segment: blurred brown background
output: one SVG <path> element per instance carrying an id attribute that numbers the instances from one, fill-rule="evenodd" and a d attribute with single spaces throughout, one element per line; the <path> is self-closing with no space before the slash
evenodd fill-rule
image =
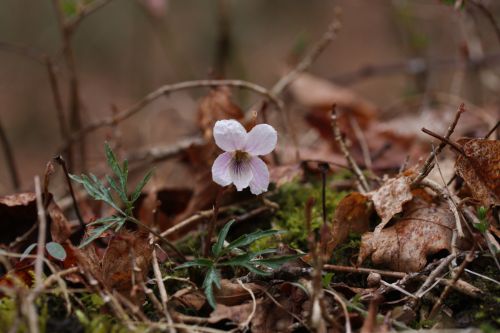
<path id="1" fill-rule="evenodd" d="M 337 39 L 328 47 L 309 71 L 353 90 L 380 107 L 381 113 L 403 100 L 433 92 L 449 96 L 450 109 L 454 109 L 460 100 L 497 111 L 500 83 L 497 67 L 500 63 L 500 45 L 492 25 L 478 8 L 469 5 L 459 11 L 439 0 L 345 0 L 341 1 L 255 0 L 206 1 L 202 0 L 115 0 L 84 20 L 76 31 L 72 42 L 81 92 L 84 124 L 111 114 L 112 106 L 124 109 L 161 85 L 188 80 L 210 78 L 216 65 L 221 16 L 227 18 L 230 41 L 224 77 L 251 81 L 270 88 L 284 72 L 287 63 L 300 55 L 319 38 L 334 16 L 335 7 L 341 9 L 342 29 Z M 30 188 L 34 174 L 43 174 L 46 163 L 62 144 L 54 104 L 46 70 L 42 65 L 22 55 L 10 51 L 0 43 L 0 120 L 11 143 L 20 174 L 22 188 Z M 172 94 L 153 103 L 119 126 L 123 146 L 129 149 L 172 143 L 197 133 L 196 120 L 197 100 L 207 92 L 206 88 Z M 51 0 L 0 0 L 0 42 L 36 48 L 56 60 L 64 103 L 68 101 L 67 72 L 61 52 L 61 36 Z M 95 166 L 102 157 L 102 141 L 111 134 L 107 128 L 90 135 L 89 167 Z M 13 189 L 3 153 L 0 153 L 0 194 L 11 193 Z M 235 92 L 235 98 L 245 110 L 257 100 L 254 94 Z M 489 9 L 495 18 L 500 18 L 500 1 L 478 1 Z M 411 108 L 398 108 L 397 112 L 419 112 L 426 104 L 422 102 Z M 376 66 L 372 71 L 356 72 L 366 66 Z M 481 66 L 466 67 L 467 63 L 477 63 Z M 422 76 L 422 65 L 429 70 Z M 78 0 L 63 0 L 70 3 Z"/>

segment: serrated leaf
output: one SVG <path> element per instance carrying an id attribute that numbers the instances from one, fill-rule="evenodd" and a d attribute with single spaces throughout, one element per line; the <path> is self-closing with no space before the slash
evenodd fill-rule
<path id="1" fill-rule="evenodd" d="M 144 187 L 150 179 L 153 173 L 153 170 L 150 170 L 144 177 L 141 181 L 142 182 L 138 183 L 131 197 L 131 202 L 134 203 L 139 197 Z"/>
<path id="2" fill-rule="evenodd" d="M 62 245 L 56 242 L 48 242 L 45 247 L 48 253 L 54 258 L 58 260 L 63 261 L 66 259 L 67 255 L 66 251 Z"/>
<path id="3" fill-rule="evenodd" d="M 115 191 L 119 196 L 122 201 L 122 202 L 127 203 L 128 201 L 128 199 L 126 193 L 122 191 L 122 189 L 118 187 L 114 179 L 111 177 L 107 175 L 106 176 L 107 181 L 110 185 Z"/>
<path id="4" fill-rule="evenodd" d="M 263 265 L 273 269 L 277 269 L 279 268 L 285 263 L 291 260 L 294 260 L 304 255 L 302 254 L 298 254 L 294 255 L 290 255 L 275 257 L 260 259 L 251 260 L 253 264 Z"/>
<path id="5" fill-rule="evenodd" d="M 92 222 L 87 224 L 86 226 L 91 226 L 99 224 L 105 224 L 115 222 L 119 222 L 123 220 L 124 222 L 124 217 L 118 216 L 112 216 L 108 217 L 100 218 Z"/>
<path id="6" fill-rule="evenodd" d="M 105 144 L 105 153 L 108 165 L 119 179 L 121 180 L 122 178 L 122 171 L 120 166 L 117 160 L 116 156 L 107 142 Z"/>
<path id="7" fill-rule="evenodd" d="M 224 226 L 219 233 L 217 241 L 212 247 L 212 251 L 214 256 L 219 257 L 222 251 L 224 243 L 230 228 L 233 224 L 236 221 L 233 219 L 224 225 Z"/>
<path id="8" fill-rule="evenodd" d="M 127 191 L 128 172 L 128 161 L 125 159 L 122 166 L 121 173 L 120 181 L 122 189 L 122 191 L 126 193 Z"/>
<path id="9" fill-rule="evenodd" d="M 252 233 L 243 235 L 238 238 L 232 242 L 227 246 L 227 249 L 231 249 L 246 246 L 262 238 L 271 236 L 284 233 L 286 232 L 282 230 L 268 230 L 260 231 L 260 230 Z"/>
<path id="10" fill-rule="evenodd" d="M 212 267 L 213 265 L 213 261 L 209 259 L 205 258 L 198 258 L 191 261 L 189 261 L 178 266 L 174 269 L 181 269 L 191 267 Z"/>
<path id="11" fill-rule="evenodd" d="M 79 245 L 79 248 L 82 248 L 86 246 L 103 234 L 106 231 L 116 224 L 117 223 L 109 223 L 102 226 L 91 231 L 91 233 L 88 238 L 84 240 L 84 242 Z"/>
<path id="12" fill-rule="evenodd" d="M 207 300 L 211 307 L 215 309 L 216 307 L 216 303 L 213 291 L 213 284 L 215 284 L 219 290 L 221 286 L 220 278 L 218 270 L 214 267 L 212 266 L 208 270 L 204 280 L 203 285 L 204 291 L 207 298 Z"/>
<path id="13" fill-rule="evenodd" d="M 25 249 L 20 258 L 20 261 L 24 260 L 31 252 L 37 245 L 37 243 L 32 243 L 34 244 L 31 244 Z"/>

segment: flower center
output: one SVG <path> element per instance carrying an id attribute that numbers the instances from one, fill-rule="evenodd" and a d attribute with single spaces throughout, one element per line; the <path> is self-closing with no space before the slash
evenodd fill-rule
<path id="1" fill-rule="evenodd" d="M 239 164 L 243 162 L 244 162 L 250 158 L 250 155 L 246 152 L 240 150 L 236 150 L 234 153 L 234 157 L 233 157 L 236 163 Z"/>

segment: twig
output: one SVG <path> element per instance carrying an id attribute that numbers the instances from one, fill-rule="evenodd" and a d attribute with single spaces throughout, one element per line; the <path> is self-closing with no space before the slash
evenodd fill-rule
<path id="1" fill-rule="evenodd" d="M 236 279 L 239 285 L 249 293 L 252 299 L 252 310 L 247 319 L 240 325 L 239 326 L 243 331 L 247 330 L 256 312 L 257 306 L 257 304 L 255 296 L 252 290 L 244 285 L 240 279 Z"/>
<path id="2" fill-rule="evenodd" d="M 348 150 L 345 142 L 342 137 L 337 121 L 336 106 L 335 103 L 332 107 L 331 121 L 331 125 L 333 130 L 335 139 L 339 145 L 347 161 L 355 176 L 356 176 L 360 186 L 359 190 L 363 193 L 370 191 L 370 188 L 365 177 L 357 164 L 350 154 Z"/>
<path id="3" fill-rule="evenodd" d="M 145 97 L 128 108 L 120 112 L 109 117 L 98 120 L 88 125 L 72 135 L 68 143 L 66 143 L 60 150 L 66 149 L 67 145 L 78 140 L 85 135 L 100 128 L 109 127 L 113 126 L 122 121 L 130 117 L 143 109 L 146 105 L 163 96 L 176 91 L 197 88 L 208 87 L 227 86 L 250 90 L 270 100 L 281 113 L 283 109 L 283 102 L 273 95 L 270 91 L 263 87 L 251 82 L 239 80 L 196 80 L 192 81 L 187 81 L 163 86 L 145 96 Z"/>
<path id="4" fill-rule="evenodd" d="M 168 297 L 167 293 L 162 277 L 160 268 L 157 257 L 156 251 L 156 247 L 153 247 L 152 257 L 153 265 L 153 269 L 156 282 L 159 292 L 161 301 L 161 305 L 162 311 L 165 317 L 170 324 L 172 320 L 172 319 L 168 311 L 167 305 L 168 301 Z"/>
<path id="5" fill-rule="evenodd" d="M 73 206 L 81 228 L 85 229 L 85 223 L 81 215 L 78 204 L 69 175 L 68 168 L 67 170 L 66 164 L 63 158 L 59 155 L 54 158 L 55 161 L 62 167 L 70 194 L 73 202 Z"/>
<path id="6" fill-rule="evenodd" d="M 325 289 L 323 289 L 323 291 L 333 296 L 341 306 L 342 309 L 344 313 L 345 319 L 345 332 L 347 333 L 351 333 L 352 331 L 349 315 L 348 308 L 347 310 L 346 302 L 338 293 L 333 290 Z"/>
<path id="7" fill-rule="evenodd" d="M 393 283 L 389 283 L 383 280 L 379 281 L 384 285 L 390 288 L 398 291 L 405 295 L 410 297 L 413 298 L 417 298 L 416 296 L 412 294 L 400 287 Z"/>
<path id="8" fill-rule="evenodd" d="M 434 165 L 435 158 L 434 156 L 439 154 L 443 150 L 446 145 L 445 141 L 441 141 L 437 147 L 435 152 L 433 152 L 429 155 L 420 171 L 418 176 L 414 179 L 413 184 L 417 184 L 423 180 L 429 173 L 432 169 Z M 462 113 L 465 112 L 464 104 L 462 103 L 459 107 L 456 113 L 453 121 L 449 127 L 446 134 L 444 138 L 448 140 L 452 134 L 455 128 Z"/>
<path id="9" fill-rule="evenodd" d="M 330 43 L 336 37 L 341 25 L 337 17 L 332 21 L 325 32 L 312 48 L 295 67 L 279 80 L 271 89 L 272 95 L 278 95 L 283 92 L 286 87 L 293 81 L 297 78 L 299 74 L 307 70 L 314 62 Z"/>
<path id="10" fill-rule="evenodd" d="M 19 189 L 20 185 L 19 175 L 18 174 L 14 156 L 11 147 L 10 143 L 4 130 L 0 120 L 0 140 L 2 145 L 7 166 L 13 186 L 16 191 Z"/>
<path id="11" fill-rule="evenodd" d="M 474 251 L 470 251 L 463 261 L 454 275 L 452 282 L 451 281 L 452 284 L 445 287 L 438 300 L 434 305 L 429 315 L 429 319 L 431 319 L 432 320 L 439 311 L 443 303 L 445 298 L 447 297 L 450 292 L 453 285 L 455 284 L 462 274 L 467 264 L 471 262 L 474 258 Z"/>
<path id="12" fill-rule="evenodd" d="M 453 142 L 447 138 L 440 135 L 432 131 L 425 128 L 420 129 L 425 133 L 436 138 L 442 142 L 443 142 L 446 144 L 447 144 L 457 152 L 464 156 L 466 156 L 465 153 L 462 148 L 457 144 Z"/>
<path id="13" fill-rule="evenodd" d="M 37 175 L 34 179 L 35 185 L 36 201 L 37 205 L 38 225 L 38 231 L 37 252 L 35 264 L 35 284 L 38 288 L 42 284 L 43 264 L 45 247 L 47 226 L 47 222 L 43 202 L 40 181 L 40 179 Z"/>
<path id="14" fill-rule="evenodd" d="M 500 125 L 500 121 L 497 121 L 497 122 L 492 128 L 484 137 L 484 139 L 488 139 L 489 137 L 490 136 L 497 130 Z"/>
<path id="15" fill-rule="evenodd" d="M 478 273 L 468 269 L 465 269 L 465 271 L 469 273 L 477 276 L 494 283 L 498 285 L 500 285 L 500 282 L 494 279 L 484 275 Z"/>
<path id="16" fill-rule="evenodd" d="M 372 168 L 372 162 L 370 153 L 368 145 L 366 141 L 366 138 L 360 127 L 358 122 L 354 116 L 350 115 L 348 116 L 351 126 L 353 129 L 359 145 L 362 151 L 364 161 L 366 169 L 371 170 Z"/>

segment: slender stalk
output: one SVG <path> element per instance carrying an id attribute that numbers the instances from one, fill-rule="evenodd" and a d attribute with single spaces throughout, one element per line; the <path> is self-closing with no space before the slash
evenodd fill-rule
<path id="1" fill-rule="evenodd" d="M 0 141 L 2 145 L 4 152 L 6 162 L 7 166 L 14 189 L 18 190 L 20 186 L 20 182 L 15 161 L 14 155 L 12 151 L 10 143 L 4 130 L 0 120 Z"/>

